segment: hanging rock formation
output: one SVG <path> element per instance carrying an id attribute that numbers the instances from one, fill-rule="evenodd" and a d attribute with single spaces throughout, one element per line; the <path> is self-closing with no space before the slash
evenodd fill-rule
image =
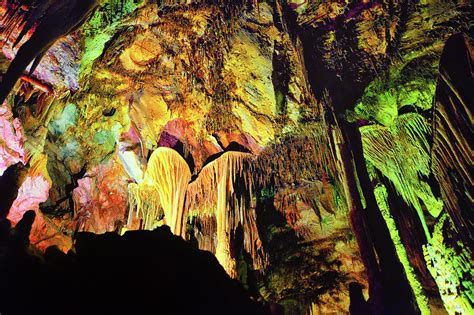
<path id="1" fill-rule="evenodd" d="M 164 224 L 169 226 L 173 234 L 178 235 L 182 235 L 183 231 L 184 209 L 184 205 L 188 183 L 192 177 L 188 166 L 186 162 L 175 150 L 164 147 L 160 147 L 152 153 L 142 181 L 137 184 L 131 184 L 130 189 L 130 209 L 137 208 L 137 213 L 143 220 L 144 228 L 151 229 L 160 216 L 160 209 L 164 217 Z M 133 217 L 129 214 L 129 221 Z"/>
<path id="2" fill-rule="evenodd" d="M 244 248 L 251 254 L 254 265 L 257 269 L 264 267 L 265 259 L 262 249 L 262 244 L 258 234 L 255 218 L 255 211 L 252 200 L 253 196 L 252 162 L 253 156 L 247 153 L 227 151 L 218 157 L 203 168 L 196 179 L 189 186 L 187 194 L 187 208 L 190 213 L 198 218 L 215 217 L 216 223 L 215 231 L 216 235 L 215 256 L 231 277 L 237 277 L 235 254 L 232 249 L 235 236 L 238 226 L 242 228 L 244 236 Z M 212 233 L 212 230 L 204 230 L 204 234 Z"/>

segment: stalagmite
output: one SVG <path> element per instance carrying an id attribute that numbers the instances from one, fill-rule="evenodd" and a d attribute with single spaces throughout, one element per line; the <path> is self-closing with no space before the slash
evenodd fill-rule
<path id="1" fill-rule="evenodd" d="M 244 248 L 251 254 L 255 268 L 262 267 L 265 263 L 265 258 L 261 251 L 261 242 L 258 235 L 255 218 L 255 211 L 252 206 L 253 185 L 252 174 L 253 169 L 252 162 L 253 156 L 247 153 L 237 152 L 227 152 L 204 167 L 195 181 L 189 184 L 187 195 L 187 206 L 190 214 L 200 217 L 216 216 L 216 233 L 217 241 L 215 255 L 220 263 L 231 277 L 236 277 L 236 261 L 232 256 L 231 245 L 233 241 L 232 237 L 240 224 L 244 234 Z"/>
<path id="2" fill-rule="evenodd" d="M 154 151 L 150 158 L 143 180 L 137 184 L 130 184 L 129 188 L 130 198 L 130 209 L 136 208 L 137 215 L 144 221 L 144 226 L 147 230 L 153 228 L 155 221 L 163 210 L 165 223 L 169 226 L 172 232 L 177 235 L 182 235 L 183 217 L 183 209 L 187 185 L 191 178 L 191 174 L 188 166 L 185 160 L 175 150 L 164 147 L 160 147 Z M 132 216 L 130 214 L 129 223 Z"/>

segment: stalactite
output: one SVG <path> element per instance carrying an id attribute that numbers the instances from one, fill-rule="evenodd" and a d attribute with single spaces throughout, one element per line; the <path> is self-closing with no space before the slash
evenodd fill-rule
<path id="1" fill-rule="evenodd" d="M 342 167 L 340 157 L 336 147 L 336 140 L 339 130 L 336 126 L 330 126 L 323 115 L 321 120 L 314 123 L 296 136 L 283 139 L 280 144 L 276 144 L 262 152 L 257 159 L 256 163 L 255 180 L 259 187 L 270 187 L 278 192 L 275 197 L 276 208 L 285 215 L 287 222 L 291 227 L 296 228 L 295 224 L 299 218 L 299 208 L 296 202 L 301 201 L 312 208 L 320 218 L 322 209 L 333 214 L 337 211 L 345 212 L 348 208 L 346 192 L 344 188 L 344 177 L 341 172 Z M 305 230 L 297 231 L 298 235 L 305 235 Z M 324 112 L 321 106 L 318 111 Z"/>
<path id="2" fill-rule="evenodd" d="M 149 229 L 153 227 L 155 220 L 160 216 L 161 210 L 164 215 L 165 223 L 170 226 L 171 231 L 176 235 L 182 235 L 183 231 L 183 209 L 185 196 L 188 183 L 191 178 L 191 174 L 188 166 L 185 160 L 175 150 L 164 147 L 160 147 L 154 151 L 150 158 L 143 180 L 137 184 L 130 184 L 130 209 L 136 209 L 137 215 L 143 219 L 145 228 Z M 128 217 L 130 222 L 131 216 Z"/>
<path id="3" fill-rule="evenodd" d="M 153 186 L 147 186 L 144 184 L 139 184 L 133 183 L 128 186 L 129 192 L 129 205 L 130 211 L 127 224 L 131 225 L 133 217 L 135 211 L 136 216 L 143 220 L 143 229 L 152 229 L 155 225 L 156 220 L 163 215 L 163 210 L 161 207 L 159 200 L 159 196 L 156 190 Z"/>
<path id="4" fill-rule="evenodd" d="M 432 239 L 423 248 L 428 269 L 435 280 L 447 311 L 451 314 L 472 314 L 474 302 L 473 241 L 473 215 L 472 198 L 473 194 L 472 175 L 473 158 L 472 141 L 473 132 L 472 127 L 473 81 L 472 76 L 473 72 L 472 63 L 473 58 L 472 39 L 462 33 L 451 36 L 446 43 L 441 58 L 433 112 L 433 145 L 431 153 L 433 174 L 439 183 L 441 194 L 445 203 L 445 212 L 440 217 L 434 228 Z"/>
<path id="5" fill-rule="evenodd" d="M 311 180 L 316 179 L 321 180 L 325 175 L 327 180 L 329 175 L 338 176 L 337 167 L 337 161 L 334 150 L 331 148 L 330 139 L 326 131 L 328 127 L 325 122 L 317 122 L 312 126 L 303 131 L 296 136 L 284 138 L 281 142 L 266 149 L 260 154 L 257 160 L 258 170 L 262 176 L 258 179 L 258 184 L 263 185 L 271 183 L 276 187 L 283 187 L 304 180 Z"/>
<path id="6" fill-rule="evenodd" d="M 379 185 L 374 190 L 374 192 L 379 208 L 386 223 L 391 237 L 395 247 L 397 255 L 403 267 L 408 280 L 413 292 L 419 308 L 422 314 L 431 314 L 428 304 L 428 300 L 424 294 L 422 285 L 418 279 L 414 269 L 411 265 L 405 248 L 398 232 L 395 220 L 391 215 L 389 206 L 387 201 L 388 195 L 385 186 Z"/>
<path id="7" fill-rule="evenodd" d="M 215 253 L 218 260 L 231 277 L 236 277 L 236 262 L 231 251 L 232 237 L 240 223 L 244 233 L 244 249 L 252 255 L 254 267 L 260 269 L 265 266 L 266 262 L 256 224 L 255 210 L 253 204 L 253 155 L 240 152 L 227 152 L 204 167 L 195 181 L 189 184 L 187 195 L 187 208 L 190 214 L 200 217 L 216 216 L 216 233 L 217 241 Z"/>
<path id="8" fill-rule="evenodd" d="M 207 216 L 199 217 L 195 216 L 191 218 L 193 219 L 192 223 L 194 231 L 194 236 L 197 240 L 199 249 L 204 250 L 215 253 L 215 237 L 216 225 L 216 221 L 215 217 L 211 216 Z"/>
<path id="9" fill-rule="evenodd" d="M 407 203 L 415 208 L 422 224 L 428 240 L 430 236 L 419 199 L 423 201 L 429 212 L 433 217 L 437 217 L 442 209 L 443 202 L 435 198 L 429 185 L 420 178 L 422 176 L 428 176 L 430 173 L 430 160 L 429 151 L 426 138 L 427 137 L 429 128 L 423 118 L 417 114 L 407 114 L 399 117 L 392 128 L 375 125 L 364 126 L 360 128 L 365 158 L 379 170 L 388 178 L 392 181 L 398 193 Z"/>
<path id="10" fill-rule="evenodd" d="M 175 150 L 163 147 L 156 150 L 156 155 L 152 154 L 149 163 L 145 177 L 149 177 L 151 181 L 157 185 L 161 205 L 164 211 L 166 224 L 170 226 L 172 232 L 177 235 L 181 235 L 183 230 L 182 228 L 183 222 L 183 210 L 185 194 L 188 183 L 192 177 L 189 168 L 186 162 Z"/>

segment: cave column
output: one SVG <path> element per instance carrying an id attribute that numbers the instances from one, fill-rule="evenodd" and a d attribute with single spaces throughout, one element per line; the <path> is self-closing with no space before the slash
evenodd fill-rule
<path id="1" fill-rule="evenodd" d="M 236 262 L 231 256 L 231 250 L 230 246 L 231 240 L 228 230 L 228 222 L 227 218 L 228 210 L 228 197 L 229 189 L 228 184 L 232 185 L 231 181 L 232 179 L 228 170 L 223 170 L 218 182 L 217 193 L 217 211 L 216 215 L 217 229 L 217 233 L 216 258 L 223 267 L 230 277 L 235 278 L 236 276 Z"/>
<path id="2" fill-rule="evenodd" d="M 180 236 L 182 236 L 183 228 L 183 216 L 185 196 L 188 183 L 189 176 L 185 176 L 187 165 L 181 165 L 171 164 L 175 161 L 172 160 L 170 164 L 166 166 L 165 172 L 167 173 L 167 177 L 168 187 L 162 187 L 163 192 L 160 196 L 165 216 L 164 219 L 165 224 L 169 226 L 173 234 Z M 163 181 L 162 186 L 166 185 L 166 181 Z"/>

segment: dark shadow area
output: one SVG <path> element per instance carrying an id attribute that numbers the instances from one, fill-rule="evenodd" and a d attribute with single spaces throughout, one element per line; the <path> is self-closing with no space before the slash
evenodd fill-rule
<path id="1" fill-rule="evenodd" d="M 176 136 L 172 135 L 165 131 L 161 133 L 159 142 L 158 143 L 158 147 L 168 147 L 173 149 L 179 153 L 187 163 L 192 174 L 194 172 L 195 168 L 195 163 L 192 155 L 186 148 L 183 142 L 179 140 Z M 150 155 L 151 157 L 151 152 Z"/>
<path id="2" fill-rule="evenodd" d="M 22 163 L 18 163 L 7 168 L 2 176 L 0 176 L 0 220 L 7 217 L 10 208 L 17 197 L 18 193 L 19 185 L 19 178 L 20 172 L 23 167 Z"/>
<path id="3" fill-rule="evenodd" d="M 349 284 L 349 290 L 350 302 L 349 311 L 351 315 L 362 315 L 371 314 L 370 306 L 369 305 L 365 299 L 362 292 L 363 287 L 358 283 L 354 282 L 353 282 Z"/>
<path id="4" fill-rule="evenodd" d="M 112 233 L 97 235 L 89 233 L 78 233 L 74 251 L 65 254 L 55 248 L 49 247 L 44 254 L 33 254 L 33 250 L 29 244 L 29 235 L 35 216 L 34 211 L 28 211 L 13 230 L 7 220 L 0 221 L 0 279 L 0 311 L 1 315 L 16 314 L 211 314 L 269 314 L 262 305 L 255 303 L 237 281 L 230 279 L 211 253 L 197 250 L 182 239 L 173 235 L 166 226 L 152 231 L 139 231 L 127 232 L 122 236 Z"/>

